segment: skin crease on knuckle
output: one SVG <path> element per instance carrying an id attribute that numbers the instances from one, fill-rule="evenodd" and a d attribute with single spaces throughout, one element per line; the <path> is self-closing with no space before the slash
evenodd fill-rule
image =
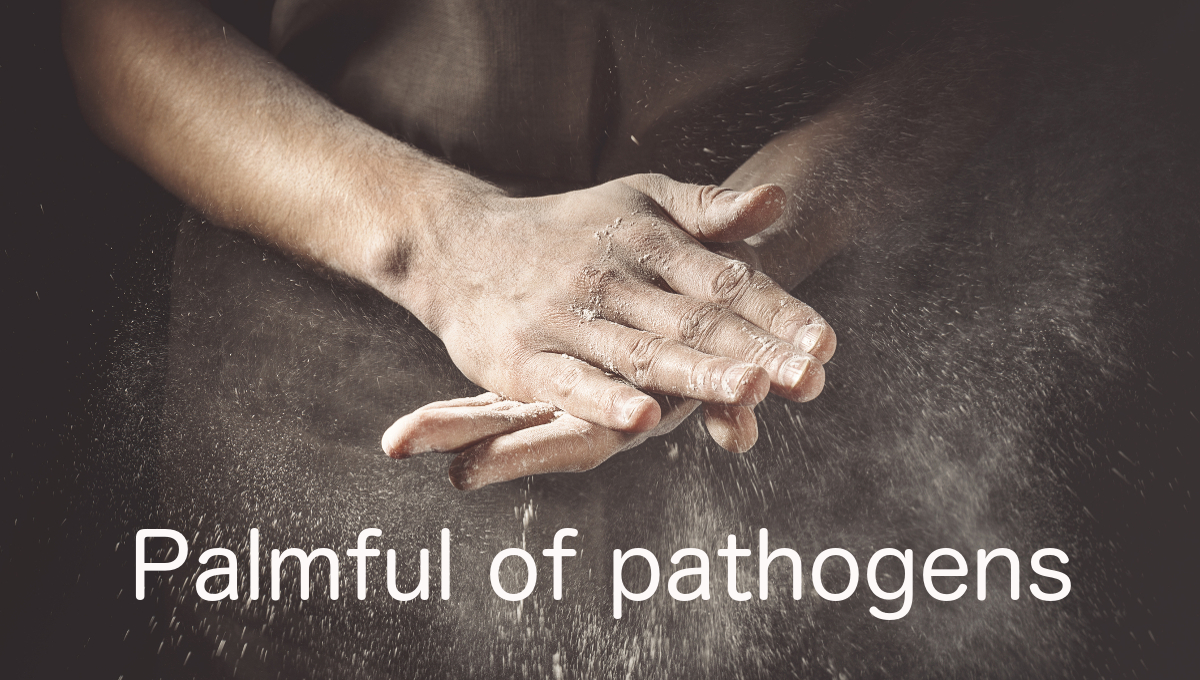
<path id="1" fill-rule="evenodd" d="M 733 392 L 733 389 L 744 390 L 744 385 L 725 386 L 721 384 L 724 376 L 724 371 L 718 371 L 711 361 L 703 361 L 691 365 L 689 369 L 688 382 L 694 387 L 707 386 L 715 390 L 721 388 L 728 392 Z"/>
<path id="2" fill-rule="evenodd" d="M 784 299 L 780 299 L 777 303 L 765 300 L 760 303 L 760 309 L 756 311 L 760 317 L 767 320 L 766 328 L 781 338 L 795 338 L 804 327 L 811 324 L 828 325 L 809 310 L 796 303 L 792 303 Z"/>
<path id="3" fill-rule="evenodd" d="M 708 278 L 709 292 L 714 302 L 727 307 L 735 305 L 747 292 L 753 277 L 753 272 L 745 263 L 735 260 L 729 260 L 712 276 Z"/>
<path id="4" fill-rule="evenodd" d="M 600 411 L 606 415 L 612 422 L 621 422 L 625 420 L 623 409 L 625 404 L 624 391 L 618 387 L 616 383 L 612 383 L 603 391 L 601 395 L 597 395 L 596 402 L 600 407 Z"/>
<path id="5" fill-rule="evenodd" d="M 712 303 L 701 303 L 696 305 L 682 315 L 678 321 L 678 339 L 683 343 L 691 347 L 697 348 L 705 345 L 716 331 L 724 315 L 724 309 Z"/>
<path id="6" fill-rule="evenodd" d="M 582 366 L 567 366 L 567 367 L 555 372 L 551 379 L 550 384 L 553 394 L 561 400 L 567 400 L 574 396 L 578 390 L 584 376 Z"/>
<path id="7" fill-rule="evenodd" d="M 666 223 L 659 217 L 655 216 L 648 219 L 636 229 L 632 229 L 622 235 L 623 244 L 629 253 L 628 257 L 643 280 L 656 287 L 667 288 L 662 283 L 661 270 L 670 268 L 673 260 L 677 259 L 679 250 L 696 247 L 696 242 L 682 230 Z"/>
<path id="8" fill-rule="evenodd" d="M 669 341 L 659 336 L 645 335 L 640 337 L 627 349 L 629 360 L 633 375 L 627 376 L 637 384 L 645 384 L 657 367 L 657 363 L 663 351 L 665 344 Z"/>
<path id="9" fill-rule="evenodd" d="M 773 373 L 777 373 L 782 365 L 798 356 L 790 347 L 779 341 L 772 339 L 758 339 L 758 346 L 754 351 L 750 359 L 753 363 L 765 367 Z"/>
<path id="10" fill-rule="evenodd" d="M 706 217 L 708 212 L 712 209 L 716 200 L 723 194 L 731 190 L 714 185 L 706 185 L 689 192 L 691 199 L 691 217 L 695 222 L 700 237 L 709 236 L 714 227 L 719 227 L 724 225 L 711 223 Z"/>

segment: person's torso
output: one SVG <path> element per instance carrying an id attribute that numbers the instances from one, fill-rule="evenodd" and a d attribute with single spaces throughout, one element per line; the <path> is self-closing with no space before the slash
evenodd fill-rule
<path id="1" fill-rule="evenodd" d="M 402 2 L 327 0 L 277 0 L 271 18 L 270 45 L 281 59 L 342 106 L 383 130 L 462 167 L 489 177 L 518 177 L 568 185 L 591 183 L 630 173 L 651 170 L 707 180 L 729 172 L 793 118 L 806 96 L 795 89 L 793 76 L 817 26 L 831 13 L 824 3 L 759 0 L 734 5 L 709 0 L 648 3 L 548 0 L 506 3 L 465 0 Z"/>

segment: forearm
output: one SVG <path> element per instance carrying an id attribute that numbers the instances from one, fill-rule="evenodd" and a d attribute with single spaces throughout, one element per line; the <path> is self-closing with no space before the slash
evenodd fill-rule
<path id="1" fill-rule="evenodd" d="M 515 199 L 453 167 L 434 161 L 338 109 L 203 8 L 185 0 L 66 0 L 64 43 L 85 114 L 100 136 L 218 224 L 248 231 L 296 255 L 364 282 L 406 307 L 441 338 L 458 367 L 478 385 L 521 402 L 546 402 L 604 429 L 641 433 L 657 426 L 662 410 L 643 390 L 746 409 L 772 390 L 793 400 L 812 400 L 824 384 L 822 364 L 834 352 L 835 336 L 818 314 L 752 270 L 708 251 L 697 241 L 733 242 L 775 221 L 782 204 L 779 187 L 766 186 L 740 194 L 678 183 L 659 176 L 637 175 L 565 194 Z M 723 424 L 749 413 L 736 410 Z M 679 294 L 664 294 L 663 281 Z"/>
<path id="2" fill-rule="evenodd" d="M 442 207 L 493 189 L 389 137 L 334 106 L 262 51 L 196 3 L 176 0 L 68 0 L 64 4 L 64 44 L 84 113 L 101 138 L 146 170 L 163 185 L 220 225 L 248 231 L 302 258 L 375 286 L 405 304 L 418 293 L 399 278 L 405 270 L 404 255 L 417 248 Z"/>
<path id="3" fill-rule="evenodd" d="M 763 271 L 789 290 L 834 254 L 867 232 L 894 224 L 948 180 L 966 157 L 986 138 L 1010 104 L 1014 51 L 985 26 L 969 25 L 964 28 L 951 27 L 936 39 L 893 56 L 884 67 L 862 76 L 822 113 L 794 130 L 778 136 L 727 179 L 725 186 L 740 189 L 768 181 L 781 185 L 790 196 L 783 216 L 775 225 L 748 241 L 757 251 Z"/>

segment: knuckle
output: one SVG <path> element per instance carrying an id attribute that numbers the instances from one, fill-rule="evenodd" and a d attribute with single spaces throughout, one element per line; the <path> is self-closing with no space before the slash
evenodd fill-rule
<path id="1" fill-rule="evenodd" d="M 705 360 L 691 365 L 688 371 L 688 376 L 689 386 L 694 389 L 707 389 L 716 390 L 719 386 L 721 374 L 716 362 Z"/>
<path id="2" fill-rule="evenodd" d="M 710 184 L 698 187 L 694 194 L 695 206 L 698 211 L 703 211 L 713 204 L 714 200 L 726 190 L 718 186 Z"/>
<path id="3" fill-rule="evenodd" d="M 770 309 L 767 314 L 768 330 L 777 334 L 796 329 L 805 324 L 805 319 L 794 304 L 790 304 L 785 300 L 781 300 L 779 304 Z"/>
<path id="4" fill-rule="evenodd" d="M 578 271 L 575 277 L 576 287 L 594 297 L 602 297 L 608 293 L 617 282 L 619 278 L 618 274 L 610 267 L 587 266 Z"/>
<path id="5" fill-rule="evenodd" d="M 647 188 L 651 190 L 661 190 L 668 186 L 673 180 L 668 176 L 662 173 L 645 173 L 640 175 L 641 183 Z"/>
<path id="6" fill-rule="evenodd" d="M 615 180 L 609 184 L 619 183 L 657 202 L 662 197 L 672 181 L 668 176 L 660 173 L 639 173 Z"/>
<path id="7" fill-rule="evenodd" d="M 710 283 L 710 294 L 712 299 L 719 304 L 727 306 L 734 304 L 745 294 L 749 287 L 753 272 L 746 264 L 735 260 L 730 260 L 723 264 Z"/>
<path id="8" fill-rule="evenodd" d="M 668 266 L 681 262 L 681 250 L 691 247 L 693 241 L 686 233 L 661 220 L 655 220 L 645 222 L 645 227 L 625 234 L 630 252 L 640 253 L 639 262 L 650 261 Z"/>
<path id="9" fill-rule="evenodd" d="M 569 398 L 576 392 L 584 378 L 584 373 L 581 367 L 573 366 L 560 371 L 556 371 L 552 382 L 555 393 L 561 398 Z"/>
<path id="10" fill-rule="evenodd" d="M 678 339 L 689 346 L 698 347 L 706 343 L 714 333 L 724 314 L 724 309 L 710 302 L 694 306 L 682 315 L 677 324 Z"/>
<path id="11" fill-rule="evenodd" d="M 631 368 L 631 375 L 627 376 L 635 382 L 640 384 L 646 381 L 647 377 L 651 374 L 668 341 L 663 337 L 646 334 L 639 338 L 629 349 L 629 364 Z"/>
<path id="12" fill-rule="evenodd" d="M 614 420 L 619 420 L 623 418 L 622 407 L 624 403 L 624 394 L 622 389 L 615 384 L 608 389 L 599 401 L 603 412 Z"/>
<path id="13" fill-rule="evenodd" d="M 758 346 L 752 353 L 750 361 L 756 365 L 771 369 L 777 368 L 777 365 L 786 361 L 794 355 L 780 340 L 760 338 L 758 342 Z"/>

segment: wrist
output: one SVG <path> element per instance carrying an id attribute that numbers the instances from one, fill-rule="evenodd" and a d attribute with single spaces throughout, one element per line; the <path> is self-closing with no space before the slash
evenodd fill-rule
<path id="1" fill-rule="evenodd" d="M 412 163 L 403 163 L 401 177 L 386 170 L 372 188 L 363 227 L 364 235 L 361 258 L 354 276 L 406 308 L 432 330 L 438 328 L 439 293 L 446 276 L 453 275 L 453 262 L 475 230 L 484 226 L 486 214 L 507 197 L 500 189 L 467 173 L 429 158 L 423 158 L 423 165 L 414 172 Z"/>

